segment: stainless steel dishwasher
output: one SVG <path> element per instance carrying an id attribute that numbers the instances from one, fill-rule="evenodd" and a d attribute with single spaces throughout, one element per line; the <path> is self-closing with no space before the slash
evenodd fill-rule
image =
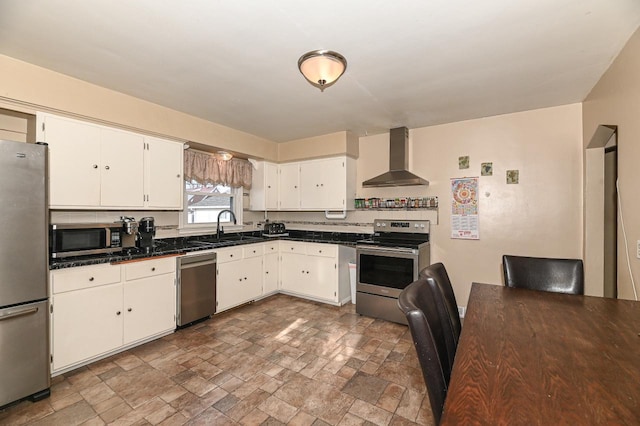
<path id="1" fill-rule="evenodd" d="M 178 326 L 185 326 L 200 319 L 206 318 L 214 314 L 216 309 L 216 253 L 202 253 L 204 254 L 193 253 L 178 258 L 177 263 L 178 268 L 177 323 Z"/>

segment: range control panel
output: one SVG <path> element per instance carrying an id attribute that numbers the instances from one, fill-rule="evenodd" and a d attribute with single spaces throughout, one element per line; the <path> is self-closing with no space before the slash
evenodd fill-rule
<path id="1" fill-rule="evenodd" d="M 430 221 L 426 220 L 392 220 L 376 219 L 374 222 L 374 232 L 391 232 L 395 233 L 397 232 L 417 234 L 429 234 Z"/>

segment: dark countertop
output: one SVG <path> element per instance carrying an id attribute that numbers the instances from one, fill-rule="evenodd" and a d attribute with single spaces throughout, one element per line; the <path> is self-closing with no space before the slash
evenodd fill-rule
<path id="1" fill-rule="evenodd" d="M 190 252 L 215 249 L 240 245 L 277 240 L 283 240 L 320 243 L 339 244 L 355 247 L 356 241 L 369 238 L 371 234 L 334 232 L 288 230 L 288 236 L 268 237 L 263 237 L 260 231 L 224 234 L 219 242 L 215 234 L 172 238 L 158 239 L 154 240 L 154 247 L 148 252 L 138 248 L 131 248 L 121 252 L 110 254 L 71 257 L 59 259 L 50 259 L 49 270 L 62 269 L 72 267 L 121 262 L 130 260 L 149 259 L 160 256 L 172 255 L 180 255 Z"/>

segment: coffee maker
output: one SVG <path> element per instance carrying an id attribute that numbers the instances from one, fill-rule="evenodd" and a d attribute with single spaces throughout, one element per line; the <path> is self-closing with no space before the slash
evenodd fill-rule
<path id="1" fill-rule="evenodd" d="M 121 244 L 122 248 L 124 249 L 136 247 L 137 243 L 138 226 L 138 222 L 132 217 L 121 216 L 120 218 L 122 223 Z"/>
<path id="2" fill-rule="evenodd" d="M 155 232 L 154 217 L 143 217 L 138 223 L 138 231 L 137 246 L 142 249 L 146 252 L 150 252 L 153 247 L 153 237 L 155 236 Z"/>

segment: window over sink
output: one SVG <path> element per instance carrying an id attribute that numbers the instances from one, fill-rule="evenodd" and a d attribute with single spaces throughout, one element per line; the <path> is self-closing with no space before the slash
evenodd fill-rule
<path id="1" fill-rule="evenodd" d="M 189 181 L 185 181 L 185 195 L 184 210 L 182 216 L 182 228 L 215 228 L 218 216 L 223 210 L 230 210 L 234 212 L 238 225 L 242 225 L 242 188 L 234 188 L 225 185 L 208 183 L 203 184 L 194 180 Z M 220 223 L 227 225 L 232 224 L 233 220 L 229 212 L 224 212 L 220 217 Z"/>

